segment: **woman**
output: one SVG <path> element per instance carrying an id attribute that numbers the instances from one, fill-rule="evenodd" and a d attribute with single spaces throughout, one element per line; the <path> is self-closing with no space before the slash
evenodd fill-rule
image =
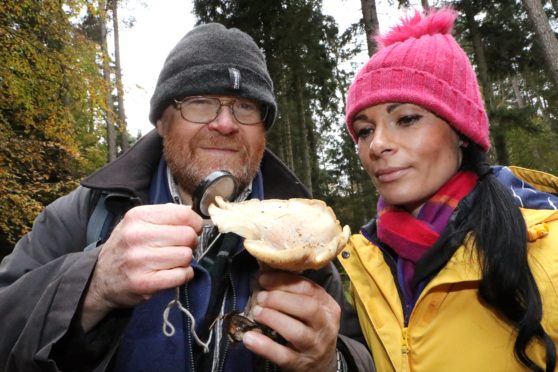
<path id="1" fill-rule="evenodd" d="M 443 9 L 426 16 L 416 13 L 385 35 L 376 37 L 381 48 L 360 71 L 349 89 L 346 118 L 348 131 L 357 145 L 360 159 L 380 195 L 377 218 L 362 228 L 361 233 L 353 236 L 339 258 L 351 280 L 352 294 L 363 332 L 374 357 L 378 371 L 516 371 L 520 370 L 555 371 L 558 336 L 558 200 L 558 178 L 544 173 L 518 168 L 489 167 L 486 158 L 489 144 L 488 121 L 474 72 L 466 55 L 450 34 L 456 15 L 452 10 Z M 546 193 L 531 187 L 528 183 L 542 187 Z"/>

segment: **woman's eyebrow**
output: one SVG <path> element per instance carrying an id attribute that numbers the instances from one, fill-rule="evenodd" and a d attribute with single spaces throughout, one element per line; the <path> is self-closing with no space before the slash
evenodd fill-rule
<path id="1" fill-rule="evenodd" d="M 357 120 L 366 120 L 364 121 L 368 120 L 368 119 L 367 115 L 363 113 L 360 113 L 354 116 L 356 117 L 353 118 L 353 122 Z"/>
<path id="2" fill-rule="evenodd" d="M 386 109 L 388 113 L 391 113 L 393 110 L 402 105 L 402 103 L 392 103 L 394 104 L 390 104 L 387 108 L 388 109 Z"/>

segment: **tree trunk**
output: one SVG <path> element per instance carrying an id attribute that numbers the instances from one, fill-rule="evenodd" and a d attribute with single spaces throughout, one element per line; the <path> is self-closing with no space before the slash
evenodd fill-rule
<path id="1" fill-rule="evenodd" d="M 516 97 L 516 101 L 519 108 L 523 108 L 526 106 L 525 102 L 521 93 L 520 84 L 520 79 L 516 76 L 515 76 L 511 78 L 511 79 L 513 90 Z"/>
<path id="2" fill-rule="evenodd" d="M 309 110 L 305 110 L 306 133 L 308 138 L 308 148 L 310 172 L 310 177 L 312 181 L 313 188 L 312 193 L 313 197 L 322 198 L 326 195 L 322 195 L 322 188 L 320 188 L 320 177 L 318 148 L 316 141 L 315 134 L 314 125 L 307 123 L 313 123 L 312 114 Z M 309 103 L 304 105 L 308 107 Z"/>
<path id="3" fill-rule="evenodd" d="M 504 134 L 501 130 L 493 131 L 493 135 L 495 151 L 496 160 L 497 164 L 502 165 L 509 165 L 509 157 L 507 149 L 507 142 Z"/>
<path id="4" fill-rule="evenodd" d="M 112 94 L 112 85 L 110 73 L 110 57 L 108 53 L 107 33 L 106 23 L 107 19 L 106 6 L 106 1 L 100 0 L 99 3 L 99 13 L 101 33 L 101 42 L 102 64 L 103 76 L 106 86 L 106 95 L 105 99 L 106 109 L 105 118 L 107 129 L 108 162 L 110 162 L 116 159 L 116 138 L 114 124 L 114 118 Z"/>
<path id="5" fill-rule="evenodd" d="M 286 135 L 281 136 L 284 141 L 284 160 L 289 168 L 294 171 L 294 161 L 293 148 L 291 128 L 291 110 L 288 109 L 289 104 L 287 99 L 284 96 L 282 100 L 283 102 L 282 106 L 283 108 L 283 118 L 282 129 Z"/>
<path id="6" fill-rule="evenodd" d="M 487 63 L 482 44 L 481 37 L 477 22 L 474 18 L 476 14 L 475 10 L 472 8 L 470 3 L 466 2 L 465 10 L 465 14 L 468 27 L 470 29 L 475 58 L 478 70 L 479 80 L 483 93 L 483 95 L 488 104 L 492 103 L 493 97 L 489 76 Z"/>
<path id="7" fill-rule="evenodd" d="M 376 45 L 373 39 L 374 33 L 378 30 L 379 24 L 377 14 L 377 10 L 375 0 L 361 0 L 361 5 L 366 36 L 368 51 L 368 55 L 372 56 L 376 49 Z"/>
<path id="8" fill-rule="evenodd" d="M 277 117 L 274 125 L 273 132 L 266 136 L 266 147 L 271 148 L 278 157 L 283 160 L 288 167 L 292 169 L 288 163 L 286 159 L 285 144 L 284 137 L 285 139 L 285 131 L 283 123 L 284 119 L 281 119 L 281 123 Z"/>
<path id="9" fill-rule="evenodd" d="M 558 41 L 550 25 L 549 20 L 544 11 L 541 0 L 523 0 L 523 3 L 527 11 L 529 18 L 532 23 L 538 40 L 542 49 L 546 65 L 557 90 L 558 88 Z"/>
<path id="10" fill-rule="evenodd" d="M 124 93 L 122 79 L 122 74 L 119 45 L 119 30 L 118 7 L 118 0 L 110 0 L 111 9 L 113 18 L 114 46 L 115 58 L 115 80 L 117 92 L 118 106 L 118 129 L 120 133 L 120 143 L 122 151 L 123 152 L 127 151 L 129 147 L 128 139 L 127 126 L 124 103 Z"/>
<path id="11" fill-rule="evenodd" d="M 309 149 L 308 130 L 306 120 L 303 90 L 299 75 L 295 77 L 296 83 L 297 99 L 297 105 L 298 117 L 300 121 L 301 132 L 300 137 L 301 135 L 301 146 L 302 168 L 301 177 L 303 182 L 312 194 L 312 186 L 311 169 Z"/>
<path id="12" fill-rule="evenodd" d="M 428 1 L 429 0 L 421 0 L 421 4 L 423 9 L 426 10 L 430 8 Z"/>
<path id="13" fill-rule="evenodd" d="M 475 19 L 476 11 L 470 2 L 465 2 L 464 10 L 468 27 L 471 33 L 471 37 L 478 71 L 478 77 L 487 111 L 490 112 L 491 108 L 494 103 L 494 97 L 488 71 L 488 66 L 481 39 L 481 35 L 479 30 L 477 21 Z M 498 164 L 508 164 L 509 159 L 508 148 L 505 134 L 505 130 L 498 121 L 493 118 L 491 120 L 491 134 L 493 138 L 494 146 L 493 152 L 495 151 Z"/>

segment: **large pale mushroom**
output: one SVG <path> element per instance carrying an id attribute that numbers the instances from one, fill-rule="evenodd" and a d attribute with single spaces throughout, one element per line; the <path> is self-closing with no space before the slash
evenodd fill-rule
<path id="1" fill-rule="evenodd" d="M 350 234 L 349 226 L 341 227 L 332 209 L 321 200 L 309 199 L 296 199 L 282 200 L 272 199 L 263 201 L 255 199 L 237 203 L 224 201 L 221 197 L 216 197 L 215 203 L 209 206 L 209 213 L 213 222 L 221 233 L 233 232 L 245 238 L 244 245 L 249 252 L 261 262 L 275 269 L 297 272 L 309 269 L 318 269 L 326 265 L 337 255 L 347 242 Z"/>
<path id="2" fill-rule="evenodd" d="M 227 202 L 218 196 L 208 209 L 212 221 L 221 233 L 233 232 L 245 238 L 244 243 L 245 249 L 260 262 L 262 267 L 295 272 L 322 268 L 335 258 L 348 241 L 350 234 L 349 226 L 341 227 L 332 209 L 322 201 L 313 199 L 265 200 L 261 201 L 256 199 L 240 202 Z M 229 334 L 233 340 L 240 341 L 244 331 L 259 327 L 252 320 L 250 314 L 251 303 L 244 311 L 244 316 L 233 315 L 230 321 Z M 261 330 L 271 337 L 269 328 Z"/>

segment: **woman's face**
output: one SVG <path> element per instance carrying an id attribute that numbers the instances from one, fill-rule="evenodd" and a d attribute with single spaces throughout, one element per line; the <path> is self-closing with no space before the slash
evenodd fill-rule
<path id="1" fill-rule="evenodd" d="M 406 103 L 386 103 L 372 106 L 356 114 L 352 124 L 358 139 L 358 151 L 361 162 L 381 196 L 389 203 L 413 212 L 425 202 L 453 176 L 460 166 L 462 157 L 461 142 L 458 135 L 445 121 L 429 111 L 417 105 Z"/>

